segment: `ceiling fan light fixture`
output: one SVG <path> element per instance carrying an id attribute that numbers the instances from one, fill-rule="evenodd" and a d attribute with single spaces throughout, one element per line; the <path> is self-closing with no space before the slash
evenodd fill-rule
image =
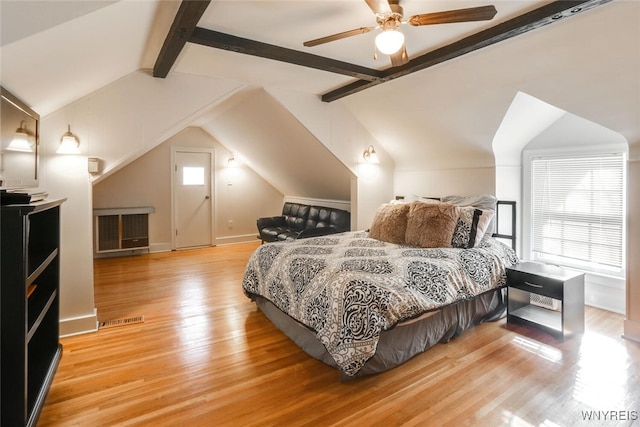
<path id="1" fill-rule="evenodd" d="M 377 35 L 375 39 L 375 43 L 378 50 L 384 54 L 390 55 L 395 53 L 400 50 L 404 43 L 404 34 L 396 29 L 390 29 L 384 30 Z"/>

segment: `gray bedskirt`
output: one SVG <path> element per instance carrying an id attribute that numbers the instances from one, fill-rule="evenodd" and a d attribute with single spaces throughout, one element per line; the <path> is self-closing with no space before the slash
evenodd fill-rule
<path id="1" fill-rule="evenodd" d="M 503 316 L 505 308 L 502 290 L 498 289 L 481 295 L 469 301 L 462 301 L 427 314 L 421 318 L 401 323 L 392 329 L 382 332 L 375 353 L 358 372 L 356 376 L 348 376 L 341 372 L 341 380 L 344 381 L 362 376 L 383 372 L 401 364 L 417 354 L 425 351 L 438 343 L 446 343 L 452 338 L 461 334 L 472 326 L 485 321 L 497 320 Z M 265 298 L 254 295 L 252 299 L 271 322 L 308 354 L 326 364 L 338 369 L 338 366 L 312 331 L 280 310 Z"/>

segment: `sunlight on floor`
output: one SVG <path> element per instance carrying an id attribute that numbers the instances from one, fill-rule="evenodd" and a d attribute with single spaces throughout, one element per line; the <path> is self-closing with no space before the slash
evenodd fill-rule
<path id="1" fill-rule="evenodd" d="M 206 301 L 206 286 L 198 277 L 191 277 L 188 282 L 180 284 L 180 290 L 179 306 L 183 312 L 179 317 L 180 321 L 178 326 L 179 330 L 178 336 L 182 347 L 189 348 L 200 346 L 202 341 L 210 339 L 211 331 L 211 327 L 208 315 L 208 309 L 205 305 L 193 302 L 196 301 Z M 208 359 L 208 353 L 200 351 L 187 351 L 182 353 L 184 359 L 186 358 L 185 362 L 192 363 L 202 362 Z"/>
<path id="2" fill-rule="evenodd" d="M 584 417 L 586 413 L 597 410 L 599 416 L 613 412 L 620 412 L 631 411 L 635 409 L 630 407 L 635 402 L 627 400 L 637 386 L 635 377 L 629 375 L 629 368 L 632 361 L 626 348 L 620 340 L 613 337 L 591 332 L 585 332 L 579 339 L 579 350 L 577 357 L 575 370 L 567 371 L 566 375 L 574 377 L 571 396 L 580 413 L 575 415 Z M 542 358 L 557 364 L 562 364 L 568 355 L 556 348 L 518 335 L 512 342 L 519 347 Z M 532 424 L 514 413 L 503 409 L 502 416 L 502 425 L 516 427 L 553 427 L 559 425 L 548 419 L 539 424 Z"/>
<path id="3" fill-rule="evenodd" d="M 549 420 L 546 420 L 542 423 L 538 425 L 531 424 L 522 419 L 516 415 L 508 411 L 505 410 L 502 412 L 503 416 L 503 421 L 502 425 L 512 427 L 561 427 L 561 426 Z"/>
<path id="4" fill-rule="evenodd" d="M 585 333 L 582 340 L 574 393 L 575 399 L 596 409 L 609 410 L 625 410 L 625 396 L 629 393 L 627 381 L 627 375 L 629 363 L 627 351 L 622 344 L 611 338 L 603 335 L 592 333 Z"/>
<path id="5" fill-rule="evenodd" d="M 527 351 L 535 354 L 545 359 L 555 363 L 560 363 L 562 360 L 562 352 L 555 348 L 536 341 L 519 336 L 516 336 L 513 340 L 514 344 L 523 349 Z"/>

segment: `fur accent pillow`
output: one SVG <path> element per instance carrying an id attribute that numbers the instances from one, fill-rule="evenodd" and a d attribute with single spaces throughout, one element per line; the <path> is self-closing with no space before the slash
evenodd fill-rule
<path id="1" fill-rule="evenodd" d="M 405 242 L 410 245 L 427 248 L 446 247 L 451 247 L 452 238 L 459 216 L 459 207 L 446 203 L 433 204 L 416 201 L 410 204 L 406 231 L 405 236 Z"/>
<path id="2" fill-rule="evenodd" d="M 490 210 L 480 209 L 471 206 L 467 207 L 460 207 L 460 215 L 458 219 L 452 239 L 452 247 L 464 249 L 473 247 L 479 244 L 485 234 L 494 215 L 494 211 Z"/>
<path id="3" fill-rule="evenodd" d="M 390 243 L 401 244 L 405 244 L 405 235 L 407 224 L 407 216 L 410 208 L 410 204 L 392 204 L 390 203 L 381 205 L 376 212 L 369 232 L 369 237 Z"/>

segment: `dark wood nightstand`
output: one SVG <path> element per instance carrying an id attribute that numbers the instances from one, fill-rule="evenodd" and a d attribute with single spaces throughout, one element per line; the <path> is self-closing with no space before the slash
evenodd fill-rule
<path id="1" fill-rule="evenodd" d="M 513 323 L 527 325 L 550 334 L 561 341 L 572 335 L 584 332 L 584 273 L 575 272 L 554 266 L 530 262 L 522 262 L 506 269 L 507 281 L 507 323 Z M 545 307 L 535 303 L 536 295 L 548 301 L 556 300 L 557 309 Z"/>

